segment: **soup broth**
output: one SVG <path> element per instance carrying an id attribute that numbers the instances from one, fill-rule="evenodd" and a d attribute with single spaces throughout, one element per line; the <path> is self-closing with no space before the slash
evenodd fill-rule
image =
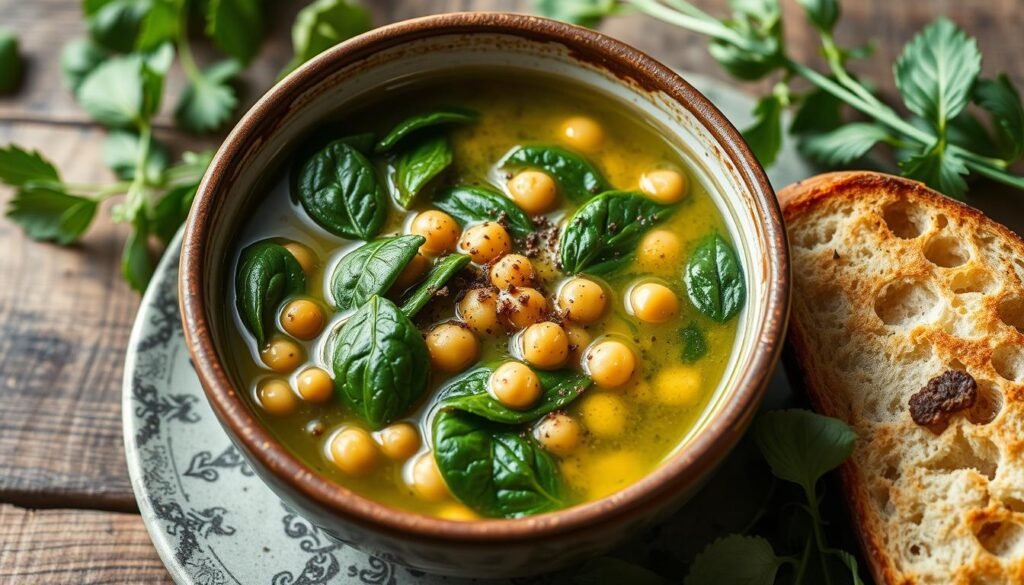
<path id="1" fill-rule="evenodd" d="M 317 472 L 369 498 L 396 507 L 452 519 L 523 516 L 594 500 L 626 487 L 654 469 L 681 444 L 702 415 L 726 369 L 736 333 L 735 314 L 743 303 L 743 279 L 721 215 L 693 170 L 691 158 L 623 104 L 556 80 L 516 73 L 471 72 L 445 79 L 419 80 L 398 85 L 328 121 L 297 150 L 288 169 L 271 182 L 238 237 L 233 260 L 238 286 L 224 295 L 234 319 L 227 351 L 233 374 L 260 420 L 281 443 Z M 301 195 L 321 170 L 329 173 L 340 190 L 320 189 L 320 202 L 352 184 L 352 165 L 328 156 L 319 167 L 308 164 L 334 140 L 365 134 L 373 136 L 352 141 L 386 196 L 383 223 L 366 239 L 338 236 L 338 226 L 308 210 L 317 202 Z M 428 235 L 413 259 L 397 252 L 357 264 L 351 260 L 368 241 L 414 233 Z M 531 212 L 470 219 L 465 206 L 479 190 Z M 375 267 L 398 274 L 397 282 L 340 286 L 336 273 L 350 270 L 352 279 L 373 280 Z M 394 307 L 411 316 L 414 331 L 394 331 Z M 409 130 L 388 147 L 384 136 L 410 119 Z M 283 244 L 303 271 L 294 275 L 295 262 L 274 257 Z M 365 369 L 390 358 L 399 364 L 385 372 Z M 438 267 L 448 261 L 453 275 L 444 280 Z M 373 218 L 365 205 L 347 212 Z M 427 302 L 415 311 L 415 291 Z M 365 317 L 362 330 L 348 322 Z"/>

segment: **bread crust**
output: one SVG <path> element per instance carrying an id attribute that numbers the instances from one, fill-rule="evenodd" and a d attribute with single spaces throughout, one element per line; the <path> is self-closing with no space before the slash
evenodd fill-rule
<path id="1" fill-rule="evenodd" d="M 820 413 L 845 419 L 861 436 L 853 455 L 840 469 L 843 491 L 868 567 L 876 582 L 890 585 L 948 583 L 968 585 L 1024 582 L 1024 499 L 1024 436 L 1013 438 L 1024 425 L 1024 386 L 993 365 L 998 351 L 1016 354 L 1024 344 L 1024 316 L 1007 316 L 1002 308 L 1024 298 L 1024 242 L 1015 233 L 972 208 L 904 178 L 872 172 L 843 172 L 820 175 L 788 186 L 778 193 L 793 248 L 794 288 L 785 359 L 801 373 L 811 405 Z M 940 432 L 919 427 L 910 418 L 905 398 L 943 368 L 967 370 L 1005 403 L 989 422 L 960 413 Z M 924 317 L 908 326 L 889 324 L 885 292 L 905 283 L 937 291 L 935 313 L 942 327 Z M 965 463 L 942 450 L 976 443 L 994 448 L 998 454 L 991 462 L 987 452 Z M 844 337 L 836 345 L 848 344 L 861 351 L 849 358 L 857 365 L 847 370 L 829 352 L 843 352 L 822 341 Z M 974 335 L 964 336 L 958 315 L 946 318 L 946 310 L 965 298 Z M 985 290 L 955 293 L 942 289 L 974 274 L 992 276 L 993 282 L 963 285 Z M 914 235 L 916 227 L 900 224 L 901 209 L 931 218 L 931 225 Z M 934 485 L 945 486 L 958 498 L 936 498 Z M 908 516 L 931 529 L 903 530 Z M 888 407 L 869 407 L 877 397 L 888 401 Z M 1016 541 L 1000 532 L 1019 529 Z M 868 384 L 842 379 L 862 375 Z M 827 327 L 837 328 L 832 338 L 820 331 Z M 931 522 L 936 517 L 950 519 L 944 524 Z M 832 294 L 842 298 L 834 309 Z M 892 320 L 906 316 L 897 311 Z"/>

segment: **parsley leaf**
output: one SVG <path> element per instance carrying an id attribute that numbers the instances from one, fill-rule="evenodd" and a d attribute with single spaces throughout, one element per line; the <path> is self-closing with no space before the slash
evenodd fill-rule
<path id="1" fill-rule="evenodd" d="M 877 142 L 889 139 L 890 135 L 885 128 L 875 124 L 867 123 L 851 123 L 829 132 L 808 137 L 800 142 L 800 150 L 802 154 L 825 165 L 832 166 L 845 165 L 861 157 L 869 151 Z"/>
<path id="2" fill-rule="evenodd" d="M 969 38 L 949 20 L 940 18 L 928 26 L 908 43 L 894 65 L 895 82 L 904 102 L 909 110 L 927 120 L 940 131 L 945 129 L 947 121 L 957 116 L 968 103 L 971 89 L 980 71 L 981 55 L 973 38 Z"/>
<path id="3" fill-rule="evenodd" d="M 819 31 L 826 32 L 830 32 L 834 27 L 838 19 L 840 12 L 839 4 L 837 0 L 797 0 L 799 4 L 803 7 L 810 21 Z"/>
<path id="4" fill-rule="evenodd" d="M 7 217 L 22 227 L 28 236 L 36 240 L 54 241 L 62 245 L 73 243 L 85 232 L 95 215 L 98 205 L 95 200 L 66 194 L 57 185 L 28 183 L 17 190 L 14 197 L 9 201 L 6 213 Z"/>
<path id="5" fill-rule="evenodd" d="M 533 7 L 535 11 L 546 17 L 584 26 L 593 27 L 599 24 L 601 19 L 616 12 L 617 5 L 616 0 L 534 0 Z"/>
<path id="6" fill-rule="evenodd" d="M 77 94 L 80 87 L 88 75 L 94 71 L 108 56 L 106 51 L 89 38 L 78 38 L 65 45 L 61 55 L 61 70 L 64 83 L 72 93 Z"/>
<path id="7" fill-rule="evenodd" d="M 364 8 L 347 0 L 317 0 L 299 11 L 292 29 L 292 37 L 294 57 L 281 73 L 282 77 L 322 52 L 340 42 L 369 30 L 372 26 L 369 12 Z"/>
<path id="8" fill-rule="evenodd" d="M 144 51 L 152 49 L 165 42 L 173 42 L 181 33 L 181 24 L 183 4 L 183 0 L 152 0 L 152 6 L 145 14 L 140 24 L 140 29 L 135 44 L 136 49 Z"/>
<path id="9" fill-rule="evenodd" d="M 685 585 L 720 585 L 724 584 L 763 585 L 773 585 L 778 569 L 791 560 L 776 555 L 770 543 L 762 537 L 750 537 L 738 535 L 730 535 L 715 541 L 707 547 L 695 558 L 685 581 Z"/>
<path id="10" fill-rule="evenodd" d="M 143 292 L 152 276 L 154 269 L 154 264 L 150 254 L 148 243 L 148 224 L 144 216 L 138 215 L 133 222 L 133 229 L 123 248 L 121 267 L 123 276 L 131 287 L 138 292 Z"/>
<path id="11" fill-rule="evenodd" d="M 776 476 L 784 480 L 803 486 L 806 492 L 813 493 L 814 485 L 820 477 L 840 464 L 852 453 L 857 436 L 850 427 L 842 421 L 803 410 L 782 410 L 764 413 L 754 424 L 754 435 L 757 445 Z"/>
<path id="12" fill-rule="evenodd" d="M 144 19 L 153 6 L 152 0 L 84 0 L 83 9 L 88 20 L 88 28 L 91 38 L 104 47 L 117 52 L 126 53 L 134 49 Z"/>
<path id="13" fill-rule="evenodd" d="M 0 93 L 12 92 L 16 89 L 21 78 L 23 64 L 19 49 L 18 39 L 11 32 L 4 30 L 0 30 Z"/>
<path id="14" fill-rule="evenodd" d="M 790 126 L 790 132 L 795 134 L 820 133 L 831 131 L 844 124 L 841 110 L 842 102 L 831 94 L 823 90 L 816 90 L 804 96 Z"/>
<path id="15" fill-rule="evenodd" d="M 1024 155 L 1024 107 L 1019 93 L 1008 77 L 1004 74 L 1000 74 L 996 79 L 982 79 L 978 81 L 974 93 L 975 100 L 979 106 L 989 112 L 1007 152 L 1008 158 L 1016 159 Z"/>
<path id="16" fill-rule="evenodd" d="M 122 180 L 133 180 L 135 173 L 135 169 L 141 146 L 141 140 L 137 133 L 126 131 L 113 131 L 106 138 L 104 142 L 103 156 L 105 164 Z M 145 166 L 147 183 L 158 184 L 162 182 L 163 174 L 168 164 L 168 154 L 165 148 L 154 139 L 150 138 L 147 161 Z"/>
<path id="17" fill-rule="evenodd" d="M 218 129 L 230 118 L 237 104 L 237 100 L 234 90 L 228 83 L 242 70 L 240 64 L 233 60 L 226 60 L 214 65 L 207 69 L 198 77 L 190 81 L 181 96 L 175 111 L 175 120 L 180 127 L 193 132 L 206 132 Z"/>
<path id="18" fill-rule="evenodd" d="M 762 164 L 768 166 L 774 162 L 781 148 L 782 142 L 782 132 L 781 117 L 783 105 L 775 94 L 760 99 L 754 109 L 755 121 L 753 125 L 742 132 L 751 149 Z"/>
<path id="19" fill-rule="evenodd" d="M 206 11 L 207 26 L 205 30 L 221 50 L 243 63 L 247 63 L 257 54 L 263 36 L 264 26 L 263 6 L 261 0 L 209 0 Z"/>
<path id="20" fill-rule="evenodd" d="M 0 181 L 14 187 L 21 187 L 30 182 L 41 183 L 47 182 L 60 183 L 60 179 L 57 169 L 37 152 L 25 150 L 16 145 L 12 144 L 5 148 L 0 148 Z"/>
<path id="21" fill-rule="evenodd" d="M 956 198 L 961 198 L 967 190 L 967 185 L 964 178 L 968 173 L 968 169 L 961 158 L 955 155 L 943 147 L 941 143 L 937 143 L 921 153 L 913 155 L 899 163 L 904 176 L 921 181 L 947 195 Z"/>
<path id="22" fill-rule="evenodd" d="M 102 63 L 86 77 L 79 88 L 78 97 L 81 105 L 93 119 L 102 124 L 113 128 L 134 126 L 143 116 L 144 107 L 142 67 L 139 56 L 132 55 L 112 58 Z"/>
<path id="23" fill-rule="evenodd" d="M 169 243 L 186 218 L 198 188 L 198 184 L 192 184 L 173 188 L 167 191 L 152 209 L 149 219 L 153 234 L 165 244 Z"/>

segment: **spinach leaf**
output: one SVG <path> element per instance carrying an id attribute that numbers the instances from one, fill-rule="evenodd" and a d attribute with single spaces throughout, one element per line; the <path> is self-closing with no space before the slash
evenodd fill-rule
<path id="1" fill-rule="evenodd" d="M 495 368 L 485 365 L 474 369 L 448 382 L 438 393 L 438 402 L 441 407 L 468 412 L 494 422 L 508 424 L 518 424 L 533 421 L 551 412 L 565 407 L 583 393 L 592 383 L 588 376 L 568 370 L 550 371 L 535 370 L 543 390 L 542 398 L 535 406 L 527 410 L 513 410 L 504 406 L 488 392 L 489 379 Z"/>
<path id="2" fill-rule="evenodd" d="M 434 456 L 441 474 L 452 493 L 465 504 L 484 516 L 512 518 L 552 511 L 565 506 L 561 479 L 556 462 L 530 436 L 521 436 L 517 429 L 499 426 L 465 412 L 453 411 L 440 411 L 434 419 L 433 430 Z"/>
<path id="3" fill-rule="evenodd" d="M 305 210 L 317 224 L 336 235 L 352 239 L 368 240 L 380 230 L 387 216 L 387 202 L 369 160 L 355 148 L 343 140 L 333 142 L 314 155 L 302 165 L 296 183 L 297 198 Z"/>
<path id="4" fill-rule="evenodd" d="M 590 200 L 576 211 L 569 219 L 560 239 L 560 262 L 564 271 L 570 275 L 584 271 L 596 274 L 609 273 L 620 268 L 629 262 L 642 235 L 657 222 L 664 219 L 676 210 L 677 206 L 667 206 L 659 204 L 639 194 L 620 192 L 606 192 Z"/>
<path id="5" fill-rule="evenodd" d="M 392 286 L 402 271 L 425 241 L 424 236 L 414 235 L 405 235 L 374 240 L 354 250 L 341 259 L 332 276 L 332 291 L 335 305 L 340 311 L 359 307 L 374 295 L 382 295 Z"/>
<path id="6" fill-rule="evenodd" d="M 448 139 L 443 135 L 438 135 L 415 143 L 413 147 L 400 155 L 395 164 L 395 172 L 396 200 L 403 207 L 408 208 L 410 204 L 427 184 L 447 168 L 452 163 L 453 155 Z"/>
<path id="7" fill-rule="evenodd" d="M 429 353 L 423 337 L 411 321 L 388 299 L 373 295 L 360 309 L 353 314 L 338 333 L 333 360 L 333 367 L 336 390 L 344 403 L 374 429 L 379 429 L 401 416 L 419 400 L 426 387 L 429 374 Z"/>
<path id="8" fill-rule="evenodd" d="M 478 222 L 503 220 L 503 224 L 515 237 L 523 238 L 535 231 L 533 222 L 511 199 L 489 188 L 468 186 L 449 188 L 434 196 L 433 201 L 434 205 L 455 218 L 463 225 Z"/>
<path id="9" fill-rule="evenodd" d="M 399 142 L 411 134 L 424 128 L 446 124 L 474 122 L 479 118 L 479 114 L 473 110 L 456 107 L 445 107 L 411 117 L 403 121 L 396 126 L 382 139 L 377 144 L 375 150 L 380 153 L 389 151 Z"/>
<path id="10" fill-rule="evenodd" d="M 682 361 L 686 363 L 691 363 L 695 362 L 704 356 L 708 350 L 708 343 L 705 334 L 696 321 L 692 321 L 687 325 L 680 329 L 678 333 L 682 347 L 681 354 Z"/>
<path id="11" fill-rule="evenodd" d="M 701 313 L 718 322 L 725 322 L 739 312 L 745 301 L 746 292 L 743 272 L 735 252 L 729 244 L 718 234 L 713 234 L 697 247 L 686 265 L 684 278 L 688 295 L 692 303 Z"/>
<path id="12" fill-rule="evenodd" d="M 443 287 L 448 280 L 467 265 L 471 260 L 470 256 L 459 254 L 450 254 L 441 260 L 431 271 L 427 277 L 404 303 L 401 307 L 402 312 L 412 319 L 420 311 L 439 289 Z"/>
<path id="13" fill-rule="evenodd" d="M 299 263 L 289 251 L 279 244 L 268 241 L 262 241 L 249 246 L 242 251 L 236 274 L 236 303 L 243 322 L 256 339 L 260 347 L 265 344 L 274 325 L 276 309 L 285 298 L 305 291 L 305 276 Z"/>
<path id="14" fill-rule="evenodd" d="M 612 188 L 598 170 L 584 158 L 577 154 L 557 146 L 521 146 L 507 156 L 503 165 L 507 167 L 524 167 L 537 168 L 551 175 L 559 186 L 561 192 L 572 201 L 581 203 L 602 192 L 607 191 Z"/>

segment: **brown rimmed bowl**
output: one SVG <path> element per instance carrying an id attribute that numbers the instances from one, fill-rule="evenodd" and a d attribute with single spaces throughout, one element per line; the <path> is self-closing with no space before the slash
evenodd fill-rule
<path id="1" fill-rule="evenodd" d="M 709 101 L 676 73 L 635 49 L 592 30 L 531 16 L 495 13 L 456 13 L 417 19 L 380 28 L 326 51 L 275 86 L 244 116 L 219 149 L 201 185 L 184 234 L 180 276 L 182 318 L 189 348 L 204 390 L 223 427 L 262 479 L 279 497 L 331 536 L 366 552 L 429 572 L 466 576 L 499 577 L 539 574 L 605 551 L 630 534 L 668 514 L 682 504 L 735 445 L 753 417 L 779 353 L 788 313 L 790 288 L 788 247 L 779 209 L 765 173 L 737 131 Z M 390 83 L 409 76 L 481 67 L 518 69 L 569 79 L 626 106 L 658 126 L 664 136 L 691 154 L 694 174 L 703 182 L 725 218 L 746 273 L 748 297 L 727 371 L 704 415 L 677 451 L 644 479 L 606 498 L 552 513 L 514 520 L 451 521 L 396 509 L 368 499 L 322 477 L 295 457 L 263 428 L 227 372 L 222 349 L 229 325 L 223 291 L 232 285 L 230 269 L 232 243 L 267 173 L 276 172 L 292 146 L 328 115 Z"/>

